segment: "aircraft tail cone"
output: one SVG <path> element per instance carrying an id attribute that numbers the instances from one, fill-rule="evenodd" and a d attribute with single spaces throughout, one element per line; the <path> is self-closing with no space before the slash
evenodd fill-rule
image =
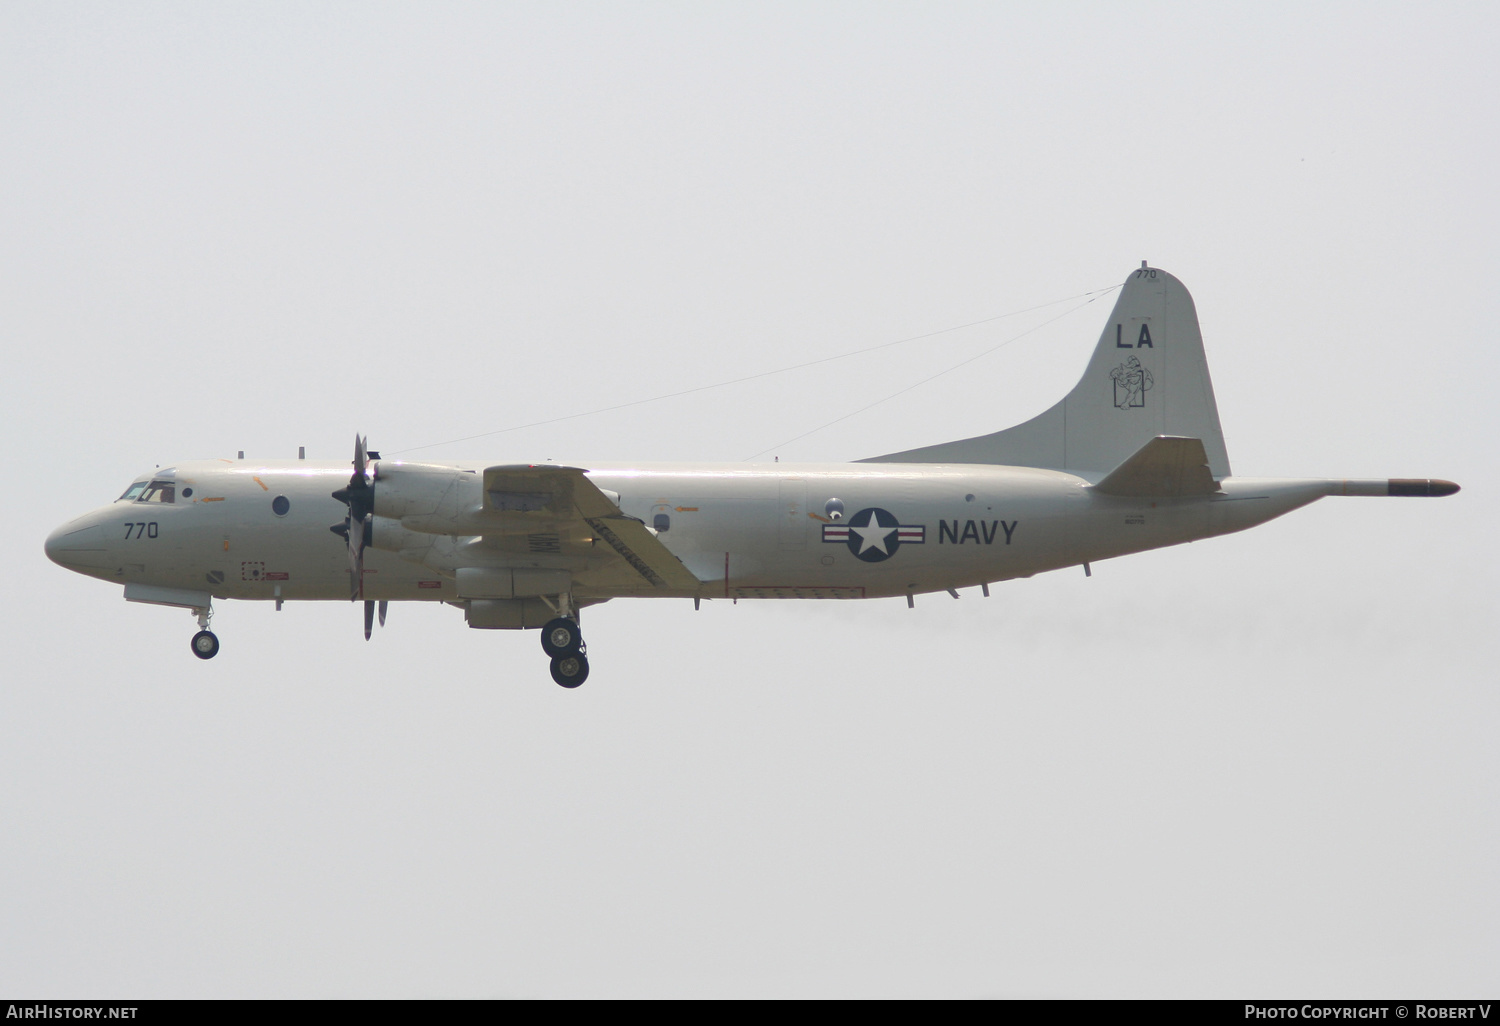
<path id="1" fill-rule="evenodd" d="M 1388 483 L 1388 496 L 1441 497 L 1451 495 L 1460 491 L 1460 486 L 1453 482 L 1440 479 L 1391 479 Z"/>
<path id="2" fill-rule="evenodd" d="M 1346 479 L 1332 482 L 1334 495 L 1344 495 L 1390 497 L 1441 497 L 1454 494 L 1461 490 L 1457 483 L 1440 479 Z"/>

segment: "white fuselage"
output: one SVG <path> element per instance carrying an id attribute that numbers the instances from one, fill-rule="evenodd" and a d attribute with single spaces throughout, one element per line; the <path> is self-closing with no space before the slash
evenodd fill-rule
<path id="1" fill-rule="evenodd" d="M 1332 481 L 1226 479 L 1215 495 L 1145 500 L 1100 494 L 1083 477 L 1051 470 L 966 464 L 650 464 L 591 466 L 587 477 L 602 489 L 617 494 L 621 511 L 644 522 L 700 582 L 695 589 L 663 589 L 642 579 L 629 585 L 589 586 L 587 573 L 575 574 L 574 596 L 580 603 L 627 596 L 834 598 L 882 597 L 975 586 L 1245 529 L 1330 494 Z M 60 527 L 48 541 L 48 555 L 81 573 L 121 583 L 210 592 L 214 597 L 264 600 L 349 599 L 351 574 L 344 540 L 328 530 L 348 513 L 345 504 L 331 496 L 350 478 L 349 462 L 216 460 L 177 464 L 173 502 L 119 500 Z M 378 546 L 365 554 L 365 598 L 379 600 L 457 600 L 452 551 L 468 543 L 463 560 L 472 565 L 478 539 L 456 538 L 416 560 L 412 552 L 380 551 Z M 557 568 L 569 562 L 540 534 L 480 561 L 513 568 Z M 482 474 L 485 463 L 458 463 L 456 471 Z M 829 516 L 830 500 L 842 502 L 842 517 Z"/>

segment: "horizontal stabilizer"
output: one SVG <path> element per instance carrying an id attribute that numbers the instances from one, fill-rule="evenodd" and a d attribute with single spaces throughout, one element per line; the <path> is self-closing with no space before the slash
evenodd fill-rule
<path id="1" fill-rule="evenodd" d="M 1150 440 L 1094 486 L 1095 490 L 1106 494 L 1148 497 L 1176 497 L 1212 494 L 1221 490 L 1210 470 L 1202 439 L 1161 435 Z"/>

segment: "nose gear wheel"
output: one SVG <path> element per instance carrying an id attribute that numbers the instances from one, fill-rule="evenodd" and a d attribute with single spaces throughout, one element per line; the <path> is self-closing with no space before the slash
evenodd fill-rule
<path id="1" fill-rule="evenodd" d="M 205 660 L 213 658 L 219 651 L 220 645 L 216 635 L 207 630 L 201 630 L 191 638 L 190 645 L 194 655 Z"/>

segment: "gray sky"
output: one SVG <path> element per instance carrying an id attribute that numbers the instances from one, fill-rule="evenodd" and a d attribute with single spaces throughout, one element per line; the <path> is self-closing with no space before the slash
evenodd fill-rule
<path id="1" fill-rule="evenodd" d="M 0 6 L 0 404 L 12 501 L 0 542 L 11 577 L 0 622 L 8 657 L 0 708 L 0 993 L 49 996 L 1485 996 L 1500 985 L 1500 700 L 1497 689 L 1493 311 L 1497 268 L 1496 10 L 1489 4 L 1294 4 L 10 4 Z M 369 645 L 353 606 L 222 604 L 217 660 L 192 659 L 188 614 L 140 605 L 45 561 L 42 539 L 155 464 L 220 455 L 346 457 L 356 430 L 387 454 L 873 346 L 1117 284 L 1144 258 L 1180 276 L 1196 297 L 1233 469 L 1248 476 L 1448 476 L 1466 490 L 1443 502 L 1330 499 L 1249 533 L 996 586 L 992 595 L 851 604 L 616 602 L 589 612 L 591 681 L 576 693 L 552 685 L 534 636 L 467 630 L 457 609 L 400 607 Z M 800 372 L 614 413 L 420 451 L 431 459 L 742 459 L 769 446 L 783 459 L 851 459 L 1002 428 L 1053 404 L 1080 374 L 1113 297 L 1062 317 L 959 371 L 789 445 L 790 439 L 1032 328 L 1067 305 Z"/>

